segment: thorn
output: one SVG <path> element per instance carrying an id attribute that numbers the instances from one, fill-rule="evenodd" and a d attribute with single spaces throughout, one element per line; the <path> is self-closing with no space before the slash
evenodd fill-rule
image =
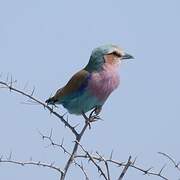
<path id="1" fill-rule="evenodd" d="M 137 155 L 132 163 L 132 165 L 134 165 L 137 159 Z"/>
<path id="2" fill-rule="evenodd" d="M 12 151 L 11 151 L 9 156 L 8 159 L 10 161 L 12 157 Z"/>
<path id="3" fill-rule="evenodd" d="M 69 123 L 69 119 L 68 114 L 66 119 L 67 123 Z M 62 118 L 63 118 L 63 117 L 62 116 Z"/>
<path id="4" fill-rule="evenodd" d="M 52 138 L 53 129 L 51 127 L 51 130 L 49 138 Z"/>
<path id="5" fill-rule="evenodd" d="M 65 115 L 69 113 L 67 112 L 65 112 L 62 116 L 63 119 Z"/>
<path id="6" fill-rule="evenodd" d="M 44 135 L 38 130 L 37 130 L 40 135 L 44 141 Z"/>
<path id="7" fill-rule="evenodd" d="M 0 163 L 2 161 L 3 157 L 3 155 L 1 155 L 0 159 Z"/>
<path id="8" fill-rule="evenodd" d="M 26 90 L 27 86 L 28 86 L 29 82 L 27 81 L 24 86 L 23 90 Z"/>
<path id="9" fill-rule="evenodd" d="M 52 167 L 55 163 L 56 162 L 53 162 L 49 165 Z"/>
<path id="10" fill-rule="evenodd" d="M 6 81 L 4 82 L 8 83 L 9 79 L 9 73 L 7 73 Z"/>
<path id="11" fill-rule="evenodd" d="M 103 155 L 102 157 L 98 152 L 97 150 L 96 153 L 100 158 L 99 157 L 99 162 L 104 161 Z"/>
<path id="12" fill-rule="evenodd" d="M 10 84 L 9 88 L 11 92 L 12 85 L 12 80 L 13 82 L 12 78 L 12 74 L 11 76 Z"/>
<path id="13" fill-rule="evenodd" d="M 63 146 L 64 142 L 64 136 L 62 139 L 61 146 Z"/>
<path id="14" fill-rule="evenodd" d="M 161 174 L 163 170 L 166 166 L 166 163 L 161 169 L 158 174 L 161 175 Z"/>
<path id="15" fill-rule="evenodd" d="M 33 89 L 30 95 L 30 96 L 34 96 L 33 95 L 35 91 L 35 86 L 33 86 Z"/>
<path id="16" fill-rule="evenodd" d="M 80 125 L 79 123 L 74 126 L 73 127 L 74 129 Z"/>
<path id="17" fill-rule="evenodd" d="M 110 160 L 112 160 L 113 155 L 114 151 L 112 149 L 110 156 Z"/>
<path id="18" fill-rule="evenodd" d="M 12 86 L 13 80 L 12 75 L 11 73 L 11 79 L 10 84 L 12 88 Z"/>
<path id="19" fill-rule="evenodd" d="M 83 162 L 81 160 L 81 166 L 84 170 L 83 166 Z"/>

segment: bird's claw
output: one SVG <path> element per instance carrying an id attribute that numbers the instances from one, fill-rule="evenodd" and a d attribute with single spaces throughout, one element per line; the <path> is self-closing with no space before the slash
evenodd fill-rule
<path id="1" fill-rule="evenodd" d="M 101 120 L 100 116 L 99 116 L 95 114 L 96 115 L 92 115 L 88 118 L 87 122 L 89 126 L 89 129 L 91 129 L 91 123 L 95 122 L 99 120 Z"/>
<path id="2" fill-rule="evenodd" d="M 99 121 L 97 120 L 102 120 L 99 115 L 99 111 L 97 114 L 96 109 L 94 109 L 87 118 L 86 114 L 83 112 L 82 113 L 83 117 L 85 118 L 85 122 L 89 127 L 90 130 L 91 128 L 91 123 L 94 122 Z"/>
<path id="3" fill-rule="evenodd" d="M 99 116 L 95 114 L 96 115 L 91 115 L 93 116 L 89 117 L 89 121 L 91 122 L 95 122 L 99 120 L 101 120 L 100 116 Z"/>

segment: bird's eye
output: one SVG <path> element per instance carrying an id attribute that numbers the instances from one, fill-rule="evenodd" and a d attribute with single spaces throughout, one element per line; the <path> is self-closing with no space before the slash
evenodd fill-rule
<path id="1" fill-rule="evenodd" d="M 122 56 L 119 52 L 115 51 L 111 53 L 115 56 L 120 57 Z"/>

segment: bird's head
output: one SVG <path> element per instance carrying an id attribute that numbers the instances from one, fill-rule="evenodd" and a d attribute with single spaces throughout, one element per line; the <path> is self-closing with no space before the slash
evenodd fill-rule
<path id="1" fill-rule="evenodd" d="M 91 72 L 92 71 L 97 71 L 101 69 L 105 63 L 113 65 L 116 65 L 120 63 L 122 59 L 123 60 L 128 59 L 133 59 L 134 57 L 129 54 L 125 53 L 122 49 L 115 45 L 106 45 L 98 47 L 93 50 L 89 61 L 85 69 Z"/>

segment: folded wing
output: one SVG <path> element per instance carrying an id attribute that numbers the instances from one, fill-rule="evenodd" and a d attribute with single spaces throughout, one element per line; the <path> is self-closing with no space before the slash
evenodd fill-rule
<path id="1" fill-rule="evenodd" d="M 72 94 L 80 92 L 87 86 L 89 77 L 90 77 L 90 73 L 84 69 L 80 71 L 75 74 L 68 82 L 64 87 L 58 90 L 57 90 L 56 94 L 52 97 L 46 100 L 46 103 L 51 104 L 60 104 L 63 99 L 67 97 L 72 95 Z"/>

